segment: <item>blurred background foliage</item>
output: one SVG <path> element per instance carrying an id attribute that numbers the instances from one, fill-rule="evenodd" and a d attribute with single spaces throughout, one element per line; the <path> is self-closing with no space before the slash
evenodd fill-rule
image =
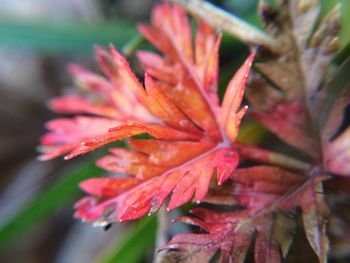
<path id="1" fill-rule="evenodd" d="M 151 262 L 156 236 L 156 217 L 146 218 L 133 224 L 115 225 L 107 231 L 100 229 L 92 228 L 90 224 L 83 224 L 73 219 L 73 204 L 82 194 L 77 185 L 82 179 L 105 175 L 102 171 L 94 166 L 94 158 L 99 152 L 66 163 L 61 159 L 48 162 L 38 162 L 36 148 L 40 135 L 44 133 L 44 122 L 56 116 L 46 108 L 46 100 L 68 91 L 72 86 L 70 77 L 66 71 L 66 67 L 70 62 L 82 64 L 92 69 L 96 69 L 93 58 L 93 44 L 105 45 L 112 44 L 130 54 L 130 45 L 138 43 L 140 38 L 136 29 L 137 22 L 147 21 L 152 5 L 157 1 L 147 0 L 10 0 L 0 0 L 0 162 L 1 166 L 0 191 L 0 262 L 54 262 L 58 263 L 75 262 Z M 247 53 L 246 46 L 225 35 L 220 52 L 221 64 L 220 83 L 223 88 Z M 257 26 L 261 27 L 257 14 L 257 0 L 218 0 L 213 2 Z M 340 38 L 343 50 L 338 57 L 339 61 L 350 53 L 348 44 L 350 37 L 350 1 L 342 0 L 343 30 Z M 251 142 L 259 141 L 261 134 L 251 131 L 256 125 L 246 129 Z M 323 0 L 323 13 L 340 0 Z M 134 68 L 140 73 L 133 56 L 129 56 Z M 173 231 L 187 231 L 179 226 L 174 227 Z"/>

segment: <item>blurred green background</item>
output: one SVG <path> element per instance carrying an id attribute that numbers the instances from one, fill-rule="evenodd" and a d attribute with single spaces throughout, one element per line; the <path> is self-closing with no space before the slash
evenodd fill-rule
<path id="1" fill-rule="evenodd" d="M 140 39 L 136 29 L 137 22 L 147 21 L 151 8 L 155 1 L 145 0 L 0 0 L 0 162 L 1 166 L 0 189 L 0 262 L 54 262 L 59 263 L 72 262 L 76 263 L 101 262 L 152 262 L 156 232 L 156 217 L 148 218 L 132 224 L 115 225 L 106 232 L 101 229 L 92 228 L 90 224 L 83 224 L 73 219 L 73 204 L 82 194 L 78 187 L 78 183 L 85 178 L 104 175 L 104 172 L 94 166 L 94 153 L 68 162 L 61 159 L 48 162 L 40 162 L 35 159 L 37 154 L 36 149 L 40 135 L 44 133 L 44 122 L 56 116 L 45 107 L 47 100 L 64 93 L 72 87 L 70 76 L 66 72 L 67 65 L 72 62 L 82 64 L 92 69 L 96 69 L 93 58 L 93 44 L 107 45 L 113 43 L 119 50 L 130 46 L 130 40 L 134 41 Z M 220 78 L 221 83 L 225 84 L 242 61 L 247 51 L 246 47 L 232 38 L 226 36 L 221 49 L 222 67 Z M 214 2 L 255 25 L 261 27 L 256 14 L 257 0 L 222 0 Z M 350 37 L 350 1 L 343 0 L 343 30 L 341 41 L 344 48 Z M 323 0 L 323 6 L 326 11 L 338 1 L 334 0 Z M 133 56 L 129 56 L 134 68 L 140 72 Z"/>

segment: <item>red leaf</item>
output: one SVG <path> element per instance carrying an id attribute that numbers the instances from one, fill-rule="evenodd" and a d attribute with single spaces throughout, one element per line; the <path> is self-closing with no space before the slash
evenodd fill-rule
<path id="1" fill-rule="evenodd" d="M 85 117 L 75 117 L 74 119 L 62 118 L 53 120 L 47 123 L 46 126 L 50 132 L 41 137 L 41 143 L 46 148 L 43 154 L 39 156 L 39 159 L 44 160 L 48 160 L 67 153 L 71 151 L 80 148 L 81 141 L 90 139 L 108 132 L 108 129 L 119 124 L 119 121 L 105 118 Z"/>
<path id="2" fill-rule="evenodd" d="M 281 102 L 275 104 L 273 108 L 268 112 L 258 112 L 254 111 L 250 112 L 251 116 L 261 123 L 267 128 L 277 135 L 280 139 L 293 146 L 303 151 L 318 161 L 320 152 L 319 147 L 314 138 L 310 135 L 309 124 L 305 115 L 305 110 L 300 103 L 288 103 L 284 101 L 279 101 Z"/>
<path id="3" fill-rule="evenodd" d="M 338 175 L 349 176 L 350 174 L 350 167 L 349 163 L 350 159 L 349 147 L 350 143 L 349 137 L 350 133 L 350 128 L 348 127 L 339 134 L 339 130 L 346 117 L 346 108 L 349 104 L 350 100 L 350 97 L 348 93 L 342 95 L 344 96 L 336 99 L 323 128 L 322 133 L 324 151 L 325 159 L 325 165 L 329 171 Z"/>
<path id="4" fill-rule="evenodd" d="M 110 128 L 108 132 L 95 137 L 91 139 L 83 140 L 81 142 L 82 146 L 78 147 L 64 158 L 70 159 L 79 155 L 86 153 L 95 149 L 111 142 L 116 141 L 130 137 L 136 135 L 147 133 L 152 136 L 159 139 L 177 140 L 194 139 L 198 138 L 197 136 L 187 133 L 165 126 L 150 124 L 133 123 L 121 125 L 113 128 Z"/>
<path id="5" fill-rule="evenodd" d="M 157 166 L 153 163 L 149 161 L 148 157 L 141 153 L 124 149 L 115 148 L 110 150 L 114 155 L 107 155 L 101 158 L 97 161 L 97 165 L 102 168 L 108 171 L 115 173 L 122 173 L 126 174 L 133 175 L 137 178 L 142 180 L 150 178 L 158 175 L 165 171 L 169 167 L 161 165 Z"/>
<path id="6" fill-rule="evenodd" d="M 327 161 L 326 162 L 329 171 L 333 173 L 335 173 L 339 175 L 348 176 L 350 175 L 350 167 L 349 163 L 350 159 L 350 154 L 349 154 L 347 149 L 337 149 L 335 150 L 336 147 L 332 147 L 333 152 L 337 150 L 337 155 L 329 156 Z M 341 148 L 343 147 L 338 147 Z"/>
<path id="7" fill-rule="evenodd" d="M 156 116 L 161 119 L 170 126 L 180 130 L 184 130 L 193 133 L 199 133 L 200 131 L 191 121 L 185 114 L 181 112 L 179 108 L 167 97 L 159 87 L 157 83 L 153 81 L 149 75 L 145 75 L 145 84 L 147 92 L 147 105 L 149 110 Z"/>
<path id="8" fill-rule="evenodd" d="M 245 62 L 236 73 L 230 82 L 224 96 L 221 108 L 220 117 L 219 116 L 221 125 L 225 130 L 229 140 L 233 142 L 236 138 L 238 134 L 240 122 L 247 108 L 244 108 L 239 111 L 239 108 L 241 104 L 246 83 L 248 79 L 249 74 L 253 59 L 254 59 L 255 53 L 252 53 Z"/>
<path id="9" fill-rule="evenodd" d="M 90 202 L 82 201 L 82 203 L 78 203 L 76 216 L 85 220 L 94 221 L 101 219 L 114 221 L 118 219 L 123 221 L 128 220 L 135 219 L 144 215 L 151 210 L 151 213 L 155 212 L 161 205 L 169 194 L 173 193 L 167 209 L 173 209 L 189 201 L 193 196 L 198 201 L 202 201 L 206 196 L 211 178 L 216 171 L 218 179 L 222 184 L 227 178 L 227 173 L 229 176 L 236 167 L 238 163 L 238 157 L 236 153 L 227 148 L 222 148 L 216 149 L 214 148 L 191 160 L 173 168 L 166 172 L 142 183 L 121 195 L 117 195 L 112 198 L 108 198 L 97 203 L 91 199 L 82 199 Z M 105 183 L 103 180 L 101 186 L 97 182 L 96 187 L 99 190 L 94 190 L 93 186 L 89 187 L 89 192 L 100 192 L 101 187 L 105 187 Z M 113 212 L 106 217 L 104 211 L 108 208 L 113 208 Z M 144 173 L 155 167 L 149 166 L 143 168 Z M 127 169 L 133 169 L 134 165 L 130 165 Z M 148 162 L 151 162 L 152 158 L 150 155 Z M 114 182 L 112 178 L 109 183 Z M 121 180 L 116 177 L 116 181 Z M 121 169 L 120 165 L 117 169 Z"/>
<path id="10" fill-rule="evenodd" d="M 134 186 L 140 183 L 141 179 L 127 178 L 92 178 L 84 181 L 80 183 L 80 188 L 84 190 L 86 192 L 93 195 L 99 196 L 112 197 L 120 194 L 128 190 Z"/>
<path id="11" fill-rule="evenodd" d="M 218 98 L 217 94 L 218 78 L 218 49 L 221 37 L 216 37 L 214 30 L 203 22 L 200 23 L 196 37 L 195 44 L 195 54 L 193 54 L 191 30 L 191 26 L 184 12 L 181 7 L 174 5 L 164 4 L 156 7 L 152 13 L 152 27 L 140 24 L 139 29 L 142 35 L 161 51 L 166 56 L 162 59 L 156 55 L 151 56 L 151 53 L 139 52 L 138 57 L 142 65 L 144 70 L 158 79 L 168 84 L 173 91 L 167 89 L 167 93 L 171 96 L 183 111 L 192 118 L 194 122 L 214 137 L 221 137 L 217 133 L 217 125 L 212 114 L 218 110 Z M 156 62 L 161 62 L 162 65 L 167 64 L 165 68 L 155 71 Z M 180 83 L 174 83 L 174 75 Z M 186 83 L 186 89 L 180 84 L 181 82 Z M 175 98 L 180 96 L 180 100 Z M 185 97 L 190 98 L 185 101 Z M 173 85 L 177 85 L 176 89 Z M 200 116 L 198 112 L 202 113 Z"/>
<path id="12" fill-rule="evenodd" d="M 195 83 L 190 79 L 183 79 L 175 85 L 169 85 L 166 83 L 161 83 L 160 86 L 167 95 L 172 98 L 174 102 L 185 114 L 191 118 L 193 122 L 207 133 L 207 137 L 208 136 L 216 140 L 221 140 L 221 136 L 220 132 L 219 127 L 214 117 L 211 112 L 210 108 L 200 91 L 196 87 Z"/>
<path id="13" fill-rule="evenodd" d="M 350 134 L 350 128 L 348 128 L 332 141 L 326 143 L 325 149 L 326 160 L 326 164 L 329 171 L 339 175 L 350 176 L 350 142 L 349 138 Z"/>
<path id="14" fill-rule="evenodd" d="M 49 106 L 52 110 L 59 113 L 68 114 L 90 114 L 119 119 L 123 119 L 121 113 L 111 106 L 103 104 L 96 104 L 91 102 L 84 98 L 77 96 L 64 96 L 66 97 L 61 97 L 54 99 L 50 101 Z"/>
<path id="15" fill-rule="evenodd" d="M 152 26 L 141 25 L 139 28 L 142 34 L 156 46 L 163 54 L 159 56 L 149 52 L 139 52 L 138 56 L 145 71 L 145 89 L 139 82 L 125 59 L 112 47 L 108 50 L 96 46 L 96 59 L 107 78 L 98 76 L 77 66 L 71 66 L 71 71 L 76 78 L 76 83 L 89 92 L 89 99 L 81 97 L 66 97 L 53 101 L 52 106 L 55 110 L 65 113 L 90 114 L 101 116 L 107 116 L 105 126 L 98 125 L 92 120 L 101 118 L 76 117 L 87 120 L 84 126 L 69 119 L 62 123 L 57 123 L 48 135 L 43 135 L 42 144 L 46 146 L 54 145 L 42 157 L 48 159 L 64 153 L 67 159 L 86 153 L 109 143 L 128 138 L 131 149 L 109 149 L 112 154 L 102 157 L 96 164 L 110 172 L 123 174 L 122 178 L 98 179 L 92 179 L 81 183 L 81 188 L 93 196 L 82 199 L 77 205 L 76 217 L 102 225 L 119 220 L 132 220 L 156 211 L 171 194 L 168 209 L 173 209 L 193 199 L 199 202 L 204 200 L 208 192 L 210 182 L 215 174 L 217 184 L 223 184 L 232 175 L 238 164 L 238 154 L 231 146 L 236 137 L 241 120 L 246 108 L 239 110 L 247 77 L 249 73 L 254 54 L 250 56 L 232 80 L 222 106 L 220 107 L 217 93 L 218 81 L 218 52 L 221 39 L 209 25 L 201 21 L 194 40 L 191 25 L 182 8 L 176 5 L 162 4 L 156 7 L 152 14 Z M 154 138 L 141 140 L 130 138 L 145 133 Z M 223 123 L 219 117 L 222 112 L 227 112 Z"/>
<path id="16" fill-rule="evenodd" d="M 215 144 L 208 142 L 175 141 L 149 140 L 134 140 L 129 141 L 130 145 L 134 147 L 138 151 L 145 153 L 149 155 L 149 159 L 156 165 L 172 166 L 176 166 L 181 164 L 186 161 L 196 157 L 205 152 L 215 147 Z"/>
<path id="17" fill-rule="evenodd" d="M 236 170 L 231 178 L 237 183 L 242 184 L 239 195 L 242 199 L 241 205 L 245 205 L 245 209 L 228 212 L 215 212 L 202 208 L 198 208 L 191 211 L 196 217 L 181 217 L 174 221 L 179 221 L 199 226 L 209 234 L 184 234 L 176 235 L 163 249 L 179 248 L 181 254 L 181 248 L 197 247 L 197 252 L 213 253 L 217 250 L 221 250 L 221 262 L 244 262 L 245 256 L 253 240 L 255 239 L 255 262 L 281 262 L 282 258 L 286 256 L 293 239 L 296 226 L 294 208 L 301 208 L 305 231 L 310 244 L 318 256 L 321 262 L 326 262 L 328 249 L 328 241 L 325 231 L 326 218 L 328 209 L 323 199 L 321 184 L 328 177 L 318 176 L 301 182 L 301 176 L 273 167 L 262 166 Z M 259 189 L 253 189 L 249 192 L 250 187 L 260 182 L 269 182 L 281 185 L 289 185 L 288 189 L 276 194 L 263 190 L 263 194 L 259 194 Z M 259 198 L 250 198 L 248 203 L 243 197 L 245 194 L 254 195 Z"/>
<path id="18" fill-rule="evenodd" d="M 105 78 L 87 70 L 78 65 L 73 64 L 68 67 L 69 72 L 73 75 L 75 84 L 80 88 L 87 91 L 96 96 L 102 98 L 102 100 L 109 104 L 113 104 L 114 99 L 112 95 L 113 91 L 113 87 L 111 83 Z"/>
<path id="19" fill-rule="evenodd" d="M 197 253 L 203 251 L 210 252 L 221 251 L 221 255 L 220 262 L 244 262 L 247 253 L 251 243 L 256 235 L 255 248 L 255 258 L 256 262 L 281 262 L 281 251 L 282 241 L 273 239 L 276 238 L 274 232 L 279 230 L 277 224 L 273 224 L 277 221 L 285 223 L 289 218 L 273 213 L 259 216 L 249 219 L 246 218 L 247 214 L 243 212 L 231 213 L 227 212 L 219 213 L 204 209 L 196 209 L 192 211 L 199 219 L 186 217 L 182 217 L 177 221 L 182 221 L 188 223 L 197 225 L 210 234 L 183 234 L 177 235 L 162 249 L 171 249 L 175 248 L 180 249 L 183 247 L 193 246 L 197 247 Z M 284 237 L 286 240 L 292 238 L 290 234 Z"/>
<path id="20" fill-rule="evenodd" d="M 155 53 L 143 50 L 141 50 L 136 53 L 137 57 L 144 69 L 147 69 L 148 74 L 161 81 L 171 84 L 176 85 L 176 84 L 180 78 L 178 72 L 180 72 L 173 69 L 176 69 L 181 70 L 181 65 L 174 65 L 170 59 L 163 57 Z"/>

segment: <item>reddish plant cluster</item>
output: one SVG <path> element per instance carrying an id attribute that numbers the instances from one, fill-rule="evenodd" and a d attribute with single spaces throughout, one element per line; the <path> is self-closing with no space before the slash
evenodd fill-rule
<path id="1" fill-rule="evenodd" d="M 96 165 L 116 175 L 108 178 L 94 178 L 81 182 L 80 187 L 90 195 L 82 199 L 76 205 L 76 217 L 103 226 L 113 222 L 136 219 L 156 212 L 168 198 L 167 210 L 174 209 L 193 199 L 198 202 L 240 206 L 240 210 L 229 212 L 216 212 L 199 207 L 190 212 L 196 217 L 182 217 L 177 220 L 200 226 L 208 234 L 182 234 L 174 237 L 165 248 L 183 248 L 209 260 L 217 250 L 221 250 L 221 261 L 243 262 L 251 243 L 255 240 L 254 251 L 256 262 L 279 262 L 286 255 L 294 237 L 296 208 L 300 209 L 308 241 L 322 263 L 326 261 L 328 250 L 326 227 L 328 209 L 323 197 L 322 182 L 330 177 L 330 172 L 342 175 L 349 175 L 347 147 L 349 129 L 334 140 L 329 139 L 335 132 L 341 120 L 337 117 L 347 103 L 338 104 L 325 121 L 322 145 L 314 134 L 311 119 L 302 100 L 302 90 L 287 90 L 288 99 L 275 92 L 260 89 L 258 93 L 250 92 L 248 99 L 254 107 L 250 114 L 285 142 L 308 155 L 311 162 L 306 162 L 275 152 L 238 143 L 237 138 L 241 121 L 247 110 L 246 106 L 241 106 L 243 95 L 255 54 L 250 55 L 231 80 L 220 104 L 218 96 L 218 55 L 221 38 L 206 22 L 200 20 L 194 38 L 191 23 L 179 5 L 162 4 L 155 7 L 152 13 L 152 25 L 139 25 L 139 32 L 160 51 L 161 55 L 147 51 L 138 51 L 137 56 L 145 73 L 144 87 L 131 70 L 127 61 L 113 46 L 108 49 L 96 47 L 96 59 L 105 76 L 98 75 L 78 66 L 69 67 L 77 83 L 87 95 L 64 96 L 50 101 L 51 109 L 59 113 L 79 115 L 75 117 L 55 119 L 47 123 L 48 133 L 42 137 L 43 152 L 39 159 L 46 160 L 62 155 L 69 159 L 88 152 L 114 141 L 126 140 L 128 148 L 110 148 L 110 153 L 97 161 Z M 247 158 L 268 164 L 239 168 L 240 157 Z M 257 66 L 261 72 L 269 76 L 272 66 L 262 64 Z M 251 77 L 251 86 L 261 85 L 262 79 L 254 73 Z M 133 136 L 148 133 L 148 138 L 138 139 Z M 278 62 L 275 67 L 289 66 Z M 269 101 L 261 101 L 266 94 Z M 324 144 L 328 151 L 321 152 Z"/>

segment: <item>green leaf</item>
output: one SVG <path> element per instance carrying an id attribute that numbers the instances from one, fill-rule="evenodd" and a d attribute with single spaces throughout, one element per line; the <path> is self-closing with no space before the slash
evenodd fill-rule
<path id="1" fill-rule="evenodd" d="M 39 224 L 42 220 L 51 215 L 59 208 L 75 199 L 80 191 L 78 187 L 79 182 L 85 179 L 98 176 L 102 173 L 100 169 L 95 166 L 94 162 L 91 161 L 82 163 L 73 168 L 68 166 L 68 172 L 64 173 L 52 186 L 35 198 L 24 205 L 23 209 L 18 212 L 8 223 L 0 227 L 0 250 L 1 250 L 20 237 L 25 232 L 31 229 L 34 225 Z"/>
<path id="2" fill-rule="evenodd" d="M 120 241 L 108 248 L 106 250 L 95 262 L 98 263 L 112 263 L 117 262 L 130 263 L 139 262 L 150 249 L 151 249 L 155 242 L 156 234 L 156 225 L 157 227 L 156 215 L 151 217 L 147 217 L 141 220 L 138 224 L 133 226 L 133 228 L 126 233 Z"/>
<path id="3" fill-rule="evenodd" d="M 0 20 L 0 46 L 8 46 L 18 48 L 25 48 L 33 49 L 37 51 L 57 54 L 69 52 L 76 54 L 76 53 L 91 52 L 93 45 L 96 44 L 104 45 L 113 44 L 119 47 L 123 46 L 126 42 L 136 34 L 136 24 L 123 21 L 116 21 L 112 23 L 86 24 L 76 22 L 74 23 L 57 23 L 41 21 L 18 21 Z"/>
<path id="4" fill-rule="evenodd" d="M 255 145 L 261 142 L 265 137 L 268 133 L 266 129 L 259 123 L 254 120 L 250 119 L 243 123 L 238 136 L 237 141 L 241 143 L 251 145 Z"/>

